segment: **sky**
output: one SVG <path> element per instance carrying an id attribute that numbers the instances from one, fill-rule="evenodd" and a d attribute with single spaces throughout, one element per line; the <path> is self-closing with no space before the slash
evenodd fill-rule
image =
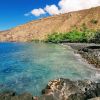
<path id="1" fill-rule="evenodd" d="M 76 11 L 89 8 L 93 7 L 100 6 L 100 0 L 0 0 L 0 31 L 5 30 L 7 30 L 16 26 L 23 24 L 32 20 L 37 20 L 37 19 L 49 16 L 62 14 L 63 13 L 71 12 L 72 11 Z"/>

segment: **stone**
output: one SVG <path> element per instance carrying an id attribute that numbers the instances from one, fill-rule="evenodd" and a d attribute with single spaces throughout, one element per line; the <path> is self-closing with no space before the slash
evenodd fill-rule
<path id="1" fill-rule="evenodd" d="M 81 80 L 76 81 L 72 81 L 68 79 L 67 79 L 59 78 L 61 79 L 57 79 L 49 82 L 45 89 L 42 91 L 45 91 L 44 94 L 47 94 L 47 93 L 46 90 L 47 92 L 48 88 L 52 90 L 52 92 L 50 90 L 50 93 L 48 93 L 49 94 L 51 93 L 54 95 L 52 96 L 57 98 L 57 100 L 85 100 L 93 98 L 99 96 L 99 91 L 100 93 L 99 87 L 99 83 L 95 83 L 89 80 L 85 80 L 81 81 Z M 55 98 L 53 98 L 54 100 L 55 100 Z M 49 99 L 44 99 L 47 100 Z"/>
<path id="2" fill-rule="evenodd" d="M 33 100 L 33 96 L 32 95 L 28 93 L 24 93 L 24 94 L 19 95 L 19 100 Z"/>
<path id="3" fill-rule="evenodd" d="M 95 97 L 97 98 L 87 99 L 90 100 L 100 100 L 100 97 Z"/>
<path id="4" fill-rule="evenodd" d="M 100 83 L 97 83 L 97 89 L 96 90 L 97 96 L 100 96 Z"/>
<path id="5" fill-rule="evenodd" d="M 25 93 L 20 95 L 16 95 L 15 92 L 4 92 L 0 94 L 0 100 L 33 100 L 33 96 L 30 94 L 29 93 Z"/>
<path id="6" fill-rule="evenodd" d="M 11 100 L 11 98 L 13 95 L 14 97 L 16 93 L 15 92 L 11 92 L 7 91 L 7 92 L 0 93 L 0 100 Z"/>
<path id="7" fill-rule="evenodd" d="M 58 100 L 54 98 L 52 94 L 48 95 L 45 95 L 41 96 L 36 100 Z"/>
<path id="8" fill-rule="evenodd" d="M 80 93 L 81 94 L 77 93 L 79 94 L 73 94 L 69 96 L 67 100 L 85 100 L 86 98 L 86 96 L 84 94 Z"/>

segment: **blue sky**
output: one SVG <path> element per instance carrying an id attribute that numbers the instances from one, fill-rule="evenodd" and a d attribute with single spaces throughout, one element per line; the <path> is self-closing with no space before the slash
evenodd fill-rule
<path id="1" fill-rule="evenodd" d="M 41 8 L 45 7 L 46 4 L 50 5 L 53 4 L 58 4 L 56 3 L 60 0 L 0 0 L 0 30 L 3 30 L 11 28 L 21 24 L 23 24 L 29 21 L 39 18 L 39 17 L 31 15 L 32 16 L 24 16 L 24 14 L 32 10 L 33 9 L 40 8 L 41 6 Z"/>
<path id="2" fill-rule="evenodd" d="M 75 11 L 83 9 L 92 8 L 90 7 L 100 6 L 100 0 L 0 0 L 0 30 L 6 30 L 22 24 L 23 24 L 32 20 L 35 20 L 39 18 L 48 16 L 49 15 L 54 15 L 62 13 L 66 13 L 68 12 Z"/>

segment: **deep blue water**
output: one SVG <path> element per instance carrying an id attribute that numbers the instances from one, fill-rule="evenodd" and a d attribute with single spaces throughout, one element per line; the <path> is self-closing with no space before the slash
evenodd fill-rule
<path id="1" fill-rule="evenodd" d="M 96 78 L 97 72 L 94 70 L 89 68 L 89 65 L 80 59 L 74 54 L 73 50 L 68 47 L 66 47 L 59 45 L 55 44 L 37 43 L 0 43 L 0 91 L 10 90 L 15 91 L 18 93 L 28 92 L 33 94 L 34 95 L 39 95 L 41 94 L 41 90 L 45 87 L 49 80 L 55 79 L 60 77 L 65 78 L 69 78 L 73 80 L 82 79 L 93 79 L 91 80 L 98 78 L 97 76 Z"/>

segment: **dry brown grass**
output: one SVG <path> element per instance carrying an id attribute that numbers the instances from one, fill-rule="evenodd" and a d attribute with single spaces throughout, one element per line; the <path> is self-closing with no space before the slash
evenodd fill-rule
<path id="1" fill-rule="evenodd" d="M 81 26 L 82 27 L 83 24 L 85 24 L 87 28 L 95 30 L 98 29 L 100 29 L 100 7 L 96 7 L 94 8 L 93 8 L 85 10 L 73 12 L 60 15 L 58 15 L 54 16 L 41 19 L 27 23 L 23 25 L 21 25 L 12 29 L 8 30 L 10 31 L 1 32 L 0 35 L 0 41 L 30 41 L 34 39 L 37 40 L 44 40 L 48 34 L 50 34 L 54 32 L 66 32 L 70 31 L 75 27 L 77 27 L 79 30 Z M 91 23 L 91 19 L 92 21 L 93 19 L 98 21 L 99 22 L 95 24 Z"/>

